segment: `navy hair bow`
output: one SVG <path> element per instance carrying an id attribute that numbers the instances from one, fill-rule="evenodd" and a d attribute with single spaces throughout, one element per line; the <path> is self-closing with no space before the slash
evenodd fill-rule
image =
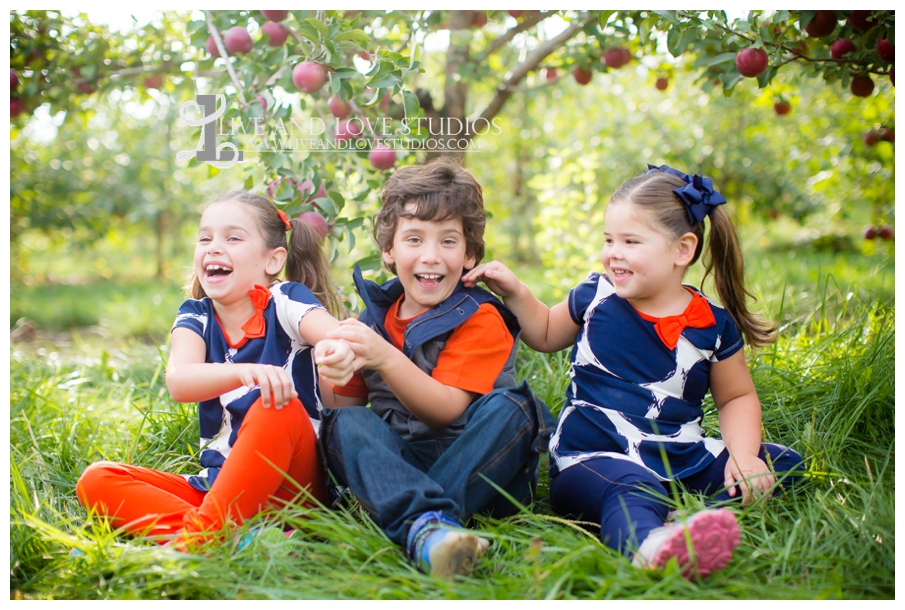
<path id="1" fill-rule="evenodd" d="M 713 189 L 712 180 L 702 176 L 690 175 L 664 165 L 658 167 L 648 164 L 648 169 L 645 174 L 657 171 L 663 171 L 680 177 L 685 183 L 685 187 L 672 190 L 685 204 L 690 223 L 695 225 L 703 221 L 706 215 L 712 217 L 713 211 L 716 206 L 727 203 L 726 199 L 718 192 Z"/>

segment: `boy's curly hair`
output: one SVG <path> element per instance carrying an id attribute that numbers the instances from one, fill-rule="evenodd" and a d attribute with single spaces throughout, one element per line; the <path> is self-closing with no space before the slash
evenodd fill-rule
<path id="1" fill-rule="evenodd" d="M 485 250 L 483 237 L 486 221 L 481 186 L 469 172 L 453 159 L 442 157 L 425 165 L 402 167 L 387 181 L 381 192 L 382 206 L 374 221 L 374 235 L 381 252 L 389 251 L 392 247 L 398 221 L 400 217 L 415 218 L 420 220 L 443 221 L 458 218 L 462 220 L 467 255 L 475 258 L 476 264 L 482 260 Z M 417 204 L 414 211 L 404 209 L 410 203 Z M 390 271 L 396 273 L 395 265 L 389 265 Z"/>

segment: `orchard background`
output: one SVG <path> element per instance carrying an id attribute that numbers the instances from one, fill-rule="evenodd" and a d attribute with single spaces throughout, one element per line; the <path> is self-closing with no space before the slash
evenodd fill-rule
<path id="1" fill-rule="evenodd" d="M 45 11 L 10 12 L 11 590 L 25 597 L 894 597 L 894 383 L 894 110 L 895 16 L 893 11 L 397 11 L 236 11 L 157 12 L 113 29 L 111 15 Z M 615 188 L 653 163 L 708 175 L 726 198 L 744 244 L 751 286 L 765 312 L 782 324 L 778 346 L 748 356 L 765 408 L 765 436 L 809 455 L 814 480 L 808 493 L 745 510 L 742 560 L 704 585 L 686 583 L 674 572 L 658 576 L 636 573 L 573 522 L 558 521 L 547 505 L 544 476 L 535 506 L 515 520 L 478 522 L 495 536 L 495 550 L 472 579 L 440 584 L 413 571 L 355 504 L 341 513 L 277 515 L 310 537 L 297 548 L 239 555 L 213 548 L 207 558 L 183 557 L 118 537 L 85 514 L 74 498 L 74 484 L 85 465 L 102 457 L 184 472 L 192 471 L 197 425 L 193 406 L 171 402 L 162 383 L 169 325 L 178 306 L 201 208 L 218 194 L 238 187 L 265 193 L 290 215 L 300 215 L 322 232 L 349 313 L 358 311 L 349 270 L 357 261 L 372 278 L 384 278 L 369 229 L 381 185 L 396 167 L 425 162 L 440 153 L 458 156 L 483 186 L 488 213 L 487 258 L 510 263 L 541 298 L 552 305 L 599 263 L 604 204 Z M 176 158 L 198 146 L 196 95 L 221 95 L 226 102 L 215 145 L 244 151 L 245 161 L 233 165 Z M 541 356 L 521 350 L 518 372 L 558 411 L 566 378 L 565 355 Z M 288 128 L 322 125 L 315 150 L 285 144 Z"/>

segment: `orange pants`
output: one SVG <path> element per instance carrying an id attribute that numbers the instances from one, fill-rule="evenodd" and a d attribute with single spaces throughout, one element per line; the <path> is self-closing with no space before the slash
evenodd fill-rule
<path id="1" fill-rule="evenodd" d="M 325 476 L 317 450 L 316 435 L 307 413 L 299 400 L 295 399 L 282 409 L 263 408 L 260 399 L 249 409 L 238 432 L 237 439 L 210 490 L 205 493 L 194 488 L 181 476 L 141 467 L 103 461 L 89 465 L 77 483 L 77 496 L 84 506 L 110 518 L 114 525 L 136 535 L 169 536 L 180 533 L 195 541 L 206 539 L 203 533 L 221 530 L 228 520 L 241 525 L 244 520 L 271 506 L 283 506 L 297 497 L 304 487 L 320 502 L 326 502 Z"/>

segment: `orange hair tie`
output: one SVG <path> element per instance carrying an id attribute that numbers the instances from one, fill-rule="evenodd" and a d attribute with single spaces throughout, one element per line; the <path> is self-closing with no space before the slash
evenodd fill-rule
<path id="1" fill-rule="evenodd" d="M 291 224 L 286 214 L 281 210 L 277 210 L 279 216 L 283 222 L 287 231 L 292 229 Z"/>

